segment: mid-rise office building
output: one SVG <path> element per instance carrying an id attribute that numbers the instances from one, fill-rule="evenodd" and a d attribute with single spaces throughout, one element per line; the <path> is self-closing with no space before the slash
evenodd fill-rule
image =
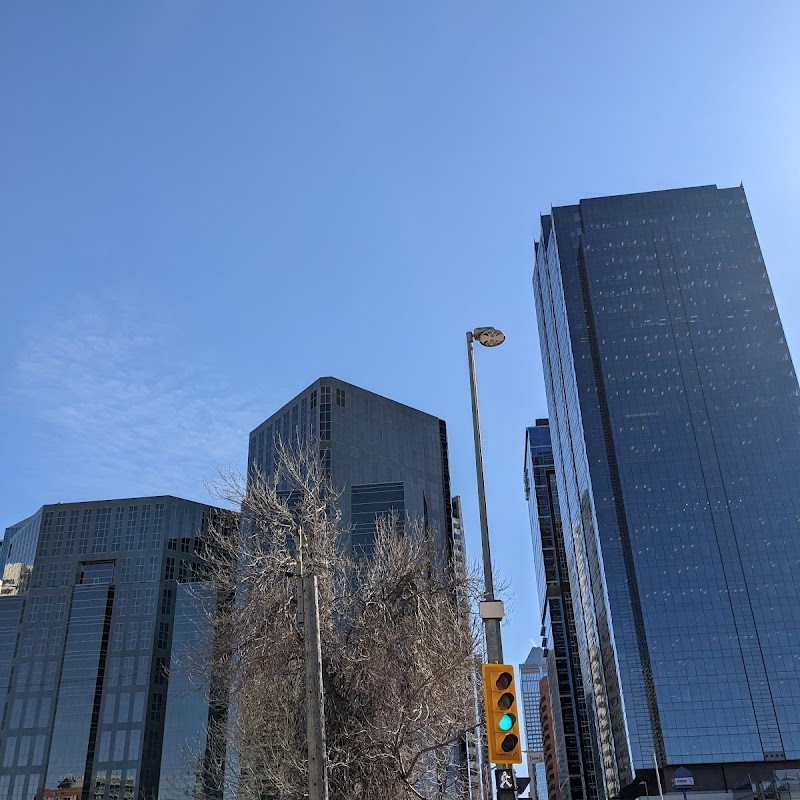
<path id="1" fill-rule="evenodd" d="M 598 799 L 596 749 L 591 740 L 583 685 L 580 676 L 580 666 L 571 588 L 568 573 L 563 532 L 559 510 L 558 491 L 548 419 L 537 419 L 535 425 L 526 429 L 524 480 L 530 519 L 537 601 L 541 612 L 541 631 L 549 696 L 547 700 L 552 728 L 552 756 L 555 763 L 548 773 L 558 779 L 558 793 L 560 800 L 594 800 Z"/>
<path id="2" fill-rule="evenodd" d="M 27 800 L 56 797 L 78 800 L 205 797 L 203 781 L 209 754 L 209 721 L 215 715 L 206 689 L 187 680 L 187 673 L 197 666 L 173 658 L 177 651 L 202 652 L 198 635 L 207 607 L 201 591 L 189 592 L 189 585 L 204 578 L 204 535 L 210 520 L 224 513 L 211 507 L 172 497 L 157 497 L 48 505 L 14 528 L 4 567 L 4 596 L 0 598 L 0 800 Z"/>
<path id="3" fill-rule="evenodd" d="M 443 420 L 329 376 L 317 380 L 252 431 L 250 438 L 248 464 L 268 479 L 273 475 L 279 441 L 291 446 L 313 442 L 320 450 L 320 456 L 334 483 L 342 492 L 340 502 L 344 527 L 349 530 L 350 544 L 354 552 L 369 555 L 373 546 L 376 516 L 395 513 L 400 524 L 414 516 L 436 532 L 439 552 L 449 561 L 453 555 L 453 535 L 446 425 Z"/>
<path id="4" fill-rule="evenodd" d="M 722 790 L 769 779 L 775 769 L 800 766 L 800 482 L 800 391 L 744 191 L 703 187 L 585 200 L 543 216 L 533 279 L 568 574 L 574 605 L 581 681 L 589 710 L 589 728 L 600 757 L 600 783 L 607 798 L 638 791 L 639 782 L 655 784 L 654 760 L 668 785 L 678 764 L 688 766 L 697 789 Z"/>

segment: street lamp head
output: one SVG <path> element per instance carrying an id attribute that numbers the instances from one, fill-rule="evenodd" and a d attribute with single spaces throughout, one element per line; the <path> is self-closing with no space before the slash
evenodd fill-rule
<path id="1" fill-rule="evenodd" d="M 505 340 L 505 336 L 501 331 L 496 328 L 490 326 L 477 328 L 473 332 L 473 337 L 482 345 L 488 347 L 494 347 L 502 344 Z"/>

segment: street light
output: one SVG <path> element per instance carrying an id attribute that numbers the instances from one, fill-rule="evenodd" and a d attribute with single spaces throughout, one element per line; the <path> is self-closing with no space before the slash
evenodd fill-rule
<path id="1" fill-rule="evenodd" d="M 484 624 L 487 652 L 487 661 L 495 663 L 502 663 L 503 655 L 500 623 L 502 618 L 502 605 L 495 600 L 494 593 L 486 504 L 478 405 L 478 398 L 475 371 L 473 342 L 477 340 L 481 345 L 488 347 L 497 347 L 505 341 L 505 335 L 499 330 L 491 326 L 477 328 L 466 333 L 472 407 L 474 441 L 477 479 L 484 579 L 484 595 L 481 612 Z"/>

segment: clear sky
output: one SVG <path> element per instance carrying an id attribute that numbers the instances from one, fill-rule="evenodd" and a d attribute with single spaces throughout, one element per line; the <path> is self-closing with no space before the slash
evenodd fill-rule
<path id="1" fill-rule="evenodd" d="M 538 637 L 538 610 L 533 605 L 530 533 L 522 485 L 524 427 L 546 413 L 530 279 L 539 214 L 585 197 L 704 184 L 745 185 L 791 347 L 797 355 L 800 333 L 797 239 L 800 211 L 800 4 L 793 0 L 555 2 L 464 0 L 234 2 L 175 0 L 126 2 L 7 0 L 0 4 L 0 529 L 29 515 L 44 503 L 168 493 L 206 502 L 216 467 L 244 466 L 249 431 L 318 376 L 330 374 L 441 417 L 448 421 L 453 491 L 464 498 L 470 554 L 480 557 L 464 331 L 494 324 L 509 336 L 502 348 L 477 352 L 490 524 L 497 568 L 513 585 L 505 655 L 519 664 Z"/>

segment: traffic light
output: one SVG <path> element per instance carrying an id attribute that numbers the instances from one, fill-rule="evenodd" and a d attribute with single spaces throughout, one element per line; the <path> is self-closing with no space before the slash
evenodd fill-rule
<path id="1" fill-rule="evenodd" d="M 516 689 L 513 666 L 504 664 L 481 664 L 483 683 L 489 760 L 496 764 L 509 764 L 522 763 L 522 754 L 516 696 Z"/>

